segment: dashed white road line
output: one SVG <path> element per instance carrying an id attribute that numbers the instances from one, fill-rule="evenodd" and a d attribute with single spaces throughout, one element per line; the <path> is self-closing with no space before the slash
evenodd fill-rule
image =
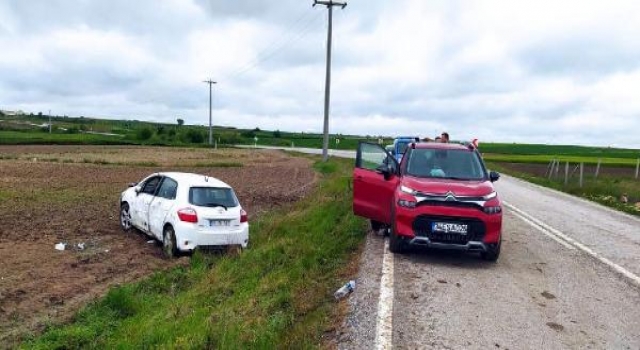
<path id="1" fill-rule="evenodd" d="M 549 236 L 554 236 L 552 238 L 566 247 L 567 244 L 572 246 L 586 253 L 597 260 L 606 265 L 638 286 L 640 286 L 640 277 L 621 266 L 604 257 L 585 245 L 568 236 L 562 232 L 546 224 L 534 217 L 511 204 L 504 201 L 502 203 L 521 219 L 533 226 L 539 229 Z"/>
<path id="2" fill-rule="evenodd" d="M 388 239 L 385 240 L 382 267 L 382 274 L 380 284 L 380 293 L 377 314 L 377 322 L 375 344 L 376 349 L 381 350 L 385 350 L 392 349 L 392 343 L 393 327 L 392 318 L 394 293 L 393 289 L 394 279 L 394 255 L 389 252 Z"/>

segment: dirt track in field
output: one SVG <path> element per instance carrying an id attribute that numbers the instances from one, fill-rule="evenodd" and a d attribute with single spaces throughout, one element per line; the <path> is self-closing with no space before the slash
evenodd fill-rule
<path id="1" fill-rule="evenodd" d="M 188 263 L 188 256 L 172 261 L 163 259 L 159 245 L 146 243 L 149 239 L 141 233 L 125 234 L 120 230 L 118 220 L 118 196 L 128 183 L 138 181 L 148 174 L 159 171 L 189 171 L 214 176 L 230 184 L 236 191 L 242 204 L 250 214 L 250 220 L 273 207 L 297 200 L 313 188 L 315 176 L 308 160 L 290 157 L 276 151 L 216 151 L 167 148 L 59 146 L 23 146 L 19 147 L 0 147 L 0 155 L 10 155 L 19 159 L 0 160 L 0 348 L 10 345 L 28 333 L 41 331 L 47 324 L 66 320 L 85 303 L 101 295 L 113 285 L 137 280 L 157 270 Z M 113 163 L 141 163 L 151 159 L 160 166 L 144 167 L 125 165 L 99 165 L 82 163 L 87 156 Z M 241 162 L 241 167 L 221 168 L 203 167 L 202 162 L 219 162 Z M 66 251 L 55 251 L 54 245 L 60 242 L 67 242 Z M 85 243 L 84 251 L 77 248 L 78 243 Z M 65 158 L 77 163 L 61 163 Z M 42 162 L 54 158 L 58 162 Z"/>

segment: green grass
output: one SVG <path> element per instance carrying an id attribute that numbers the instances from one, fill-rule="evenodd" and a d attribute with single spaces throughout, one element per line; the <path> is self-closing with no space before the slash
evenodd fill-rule
<path id="1" fill-rule="evenodd" d="M 125 140 L 119 137 L 115 137 L 91 134 L 51 134 L 39 131 L 25 132 L 0 130 L 0 144 L 14 145 L 35 144 L 76 144 L 109 145 L 119 145 L 134 144 L 133 142 Z"/>
<path id="2" fill-rule="evenodd" d="M 351 193 L 348 179 L 352 168 L 351 161 L 331 159 L 330 163 L 314 165 L 323 175 L 317 189 L 306 199 L 271 212 L 252 222 L 250 248 L 238 256 L 194 254 L 189 266 L 156 273 L 145 281 L 114 288 L 102 299 L 86 307 L 78 313 L 70 324 L 50 327 L 43 335 L 26 341 L 21 347 L 39 349 L 97 348 L 223 348 L 228 349 L 317 348 L 322 345 L 321 336 L 332 324 L 336 306 L 331 293 L 345 281 L 345 265 L 354 258 L 365 237 L 366 222 L 351 214 Z"/>
<path id="3" fill-rule="evenodd" d="M 555 159 L 561 162 L 561 163 L 568 162 L 575 164 L 581 162 L 587 165 L 597 164 L 600 159 L 603 165 L 625 167 L 635 167 L 637 163 L 638 155 L 634 158 L 615 158 L 607 157 L 585 156 L 563 155 L 543 154 L 545 155 L 528 155 L 506 154 L 483 154 L 483 158 L 487 161 L 494 162 L 525 163 L 548 164 L 551 160 Z"/>
<path id="4" fill-rule="evenodd" d="M 487 168 L 508 174 L 539 185 L 551 188 L 590 200 L 630 214 L 640 216 L 640 211 L 634 206 L 635 202 L 640 201 L 640 181 L 629 178 L 600 176 L 596 179 L 592 177 L 585 177 L 583 185 L 581 188 L 574 177 L 566 186 L 563 180 L 550 179 L 511 169 L 506 165 L 493 162 L 487 162 Z M 623 194 L 627 195 L 630 199 L 630 203 L 622 203 L 619 199 Z"/>
<path id="5" fill-rule="evenodd" d="M 520 155 L 532 155 L 551 156 L 555 157 L 562 156 L 569 156 L 593 158 L 597 159 L 599 158 L 636 159 L 640 157 L 640 150 L 636 149 L 628 149 L 604 147 L 581 146 L 569 145 L 552 145 L 530 144 L 500 143 L 480 143 L 480 151 L 487 154 Z"/>

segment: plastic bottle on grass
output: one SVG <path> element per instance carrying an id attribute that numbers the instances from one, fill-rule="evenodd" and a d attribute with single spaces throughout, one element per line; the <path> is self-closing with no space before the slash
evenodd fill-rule
<path id="1" fill-rule="evenodd" d="M 354 291 L 356 284 L 357 283 L 353 280 L 350 281 L 344 285 L 334 293 L 335 300 L 339 300 L 345 297 L 349 294 Z"/>

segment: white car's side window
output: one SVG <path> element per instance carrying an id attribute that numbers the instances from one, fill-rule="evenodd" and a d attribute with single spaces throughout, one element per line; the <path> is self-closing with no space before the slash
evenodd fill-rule
<path id="1" fill-rule="evenodd" d="M 141 192 L 146 194 L 153 195 L 156 193 L 156 190 L 159 183 L 161 179 L 161 177 L 154 177 L 145 182 L 145 183 L 142 188 Z"/>
<path id="2" fill-rule="evenodd" d="M 165 178 L 160 187 L 156 196 L 161 197 L 167 199 L 175 199 L 177 191 L 178 183 L 172 179 L 168 178 Z"/>

